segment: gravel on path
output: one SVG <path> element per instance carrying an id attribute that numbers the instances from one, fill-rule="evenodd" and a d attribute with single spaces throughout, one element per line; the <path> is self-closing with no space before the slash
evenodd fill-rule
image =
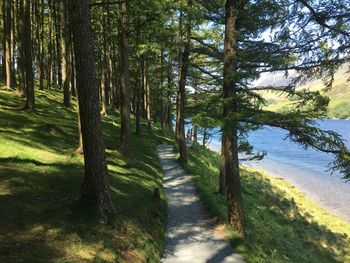
<path id="1" fill-rule="evenodd" d="M 168 206 L 168 222 L 166 236 L 166 247 L 162 262 L 165 263 L 222 263 L 242 263 L 244 262 L 241 256 L 235 252 L 228 242 L 215 229 L 215 223 L 213 218 L 208 214 L 197 193 L 193 182 L 191 178 L 180 166 L 176 159 L 172 146 L 161 144 L 158 149 L 161 162 L 164 173 L 164 188 L 167 196 Z"/>

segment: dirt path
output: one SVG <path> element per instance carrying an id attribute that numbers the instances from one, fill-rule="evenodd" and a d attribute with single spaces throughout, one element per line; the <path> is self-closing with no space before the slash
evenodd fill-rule
<path id="1" fill-rule="evenodd" d="M 159 154 L 164 173 L 164 186 L 168 201 L 169 212 L 168 217 L 168 223 L 166 237 L 166 249 L 162 261 L 164 263 L 215 263 L 244 262 L 241 256 L 235 252 L 229 244 L 224 238 L 214 231 L 214 224 L 213 220 L 207 213 L 196 192 L 193 181 L 191 179 L 180 166 L 176 160 L 171 146 L 163 144 L 159 146 Z"/>

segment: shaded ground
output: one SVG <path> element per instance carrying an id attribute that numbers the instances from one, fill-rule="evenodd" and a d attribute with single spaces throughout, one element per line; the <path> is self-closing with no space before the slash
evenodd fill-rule
<path id="1" fill-rule="evenodd" d="M 104 138 L 106 142 L 110 184 L 118 215 L 108 226 L 101 226 L 96 222 L 85 203 L 75 201 L 83 180 L 84 169 L 82 156 L 74 154 L 78 143 L 76 102 L 73 97 L 73 108 L 67 109 L 62 106 L 62 91 L 53 88 L 48 91 L 36 90 L 37 113 L 31 114 L 17 109 L 24 105 L 24 101 L 12 92 L 4 90 L 0 87 L 0 262 L 13 263 L 45 263 L 50 262 L 54 263 L 137 262 L 159 262 L 163 246 L 166 216 L 166 207 L 162 189 L 160 203 L 153 198 L 154 187 L 162 188 L 162 172 L 157 153 L 157 145 L 167 139 L 155 125 L 151 134 L 144 123 L 142 137 L 132 136 L 134 155 L 131 159 L 126 159 L 117 151 L 120 131 L 118 112 L 110 111 L 110 116 L 103 118 Z"/>
<path id="2" fill-rule="evenodd" d="M 167 263 L 197 262 L 195 263 L 243 262 L 241 256 L 235 252 L 230 245 L 218 232 L 214 230 L 215 226 L 213 220 L 206 211 L 195 190 L 194 184 L 190 176 L 189 177 L 176 161 L 172 146 L 162 144 L 159 147 L 159 154 L 164 173 L 164 186 L 168 201 L 169 212 L 168 213 L 168 224 L 166 238 L 166 248 L 162 262 Z"/>

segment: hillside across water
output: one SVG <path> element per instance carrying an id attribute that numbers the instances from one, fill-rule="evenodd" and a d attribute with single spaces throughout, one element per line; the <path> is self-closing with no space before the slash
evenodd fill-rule
<path id="1" fill-rule="evenodd" d="M 319 91 L 330 99 L 329 108 L 327 115 L 328 118 L 335 119 L 346 119 L 350 118 L 350 83 L 349 74 L 347 74 L 347 68 L 344 66 L 336 72 L 334 81 L 333 86 L 331 90 L 326 92 L 322 92 L 325 86 L 321 79 L 310 81 L 302 85 L 297 88 L 298 90 L 305 89 L 309 89 L 312 91 Z M 275 111 L 286 111 L 293 107 L 294 97 L 288 97 L 284 94 L 268 91 L 260 92 L 266 100 L 268 104 L 267 109 Z M 277 74 L 273 75 L 269 74 L 265 81 L 264 79 L 262 84 L 269 84 L 272 82 L 273 85 L 280 85 L 282 86 L 287 84 L 288 80 L 284 75 Z"/>

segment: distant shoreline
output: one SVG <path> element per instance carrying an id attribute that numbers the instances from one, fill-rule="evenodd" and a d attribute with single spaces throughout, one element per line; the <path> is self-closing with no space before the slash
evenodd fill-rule
<path id="1" fill-rule="evenodd" d="M 281 178 L 301 191 L 306 194 L 307 198 L 315 202 L 328 211 L 349 223 L 350 223 L 350 207 L 348 207 L 348 203 L 350 203 L 350 184 L 343 183 L 343 181 L 335 175 L 324 176 L 308 170 L 272 159 L 265 157 L 263 160 L 259 161 L 242 162 L 241 165 L 259 170 L 275 178 Z M 220 149 L 217 144 L 210 143 L 206 148 L 220 155 Z M 323 119 L 326 120 L 337 121 L 333 119 Z M 343 121 L 350 121 L 348 120 L 340 120 Z"/>

